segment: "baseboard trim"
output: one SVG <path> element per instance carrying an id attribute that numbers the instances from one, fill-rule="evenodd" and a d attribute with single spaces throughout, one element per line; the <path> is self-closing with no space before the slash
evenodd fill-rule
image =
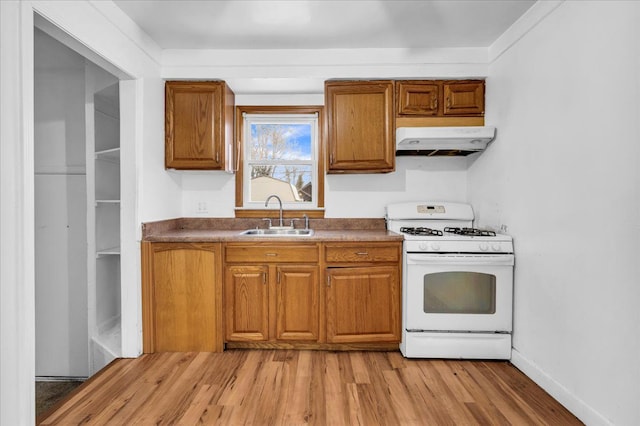
<path id="1" fill-rule="evenodd" d="M 525 357 L 514 348 L 512 351 L 511 363 L 546 391 L 585 424 L 591 426 L 609 426 L 614 424 L 612 423 L 566 388 L 547 374 L 536 364 Z"/>
<path id="2" fill-rule="evenodd" d="M 88 379 L 88 377 L 86 376 L 36 376 L 35 379 L 36 382 L 47 381 L 84 381 Z"/>

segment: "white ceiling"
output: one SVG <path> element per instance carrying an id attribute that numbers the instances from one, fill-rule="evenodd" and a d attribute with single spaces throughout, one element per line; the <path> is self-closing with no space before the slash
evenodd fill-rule
<path id="1" fill-rule="evenodd" d="M 202 0 L 198 1 L 172 0 L 115 0 L 116 5 L 128 15 L 163 49 L 328 49 L 351 48 L 419 48 L 488 47 L 525 12 L 534 4 L 536 0 L 459 0 L 441 1 L 419 0 L 287 0 L 283 1 L 261 0 Z"/>

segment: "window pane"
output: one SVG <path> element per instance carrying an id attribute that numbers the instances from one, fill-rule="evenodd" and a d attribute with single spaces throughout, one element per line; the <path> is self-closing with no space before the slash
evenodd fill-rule
<path id="1" fill-rule="evenodd" d="M 251 165 L 250 202 L 257 202 L 265 201 L 269 195 L 275 194 L 279 196 L 283 202 L 312 202 L 312 166 L 301 164 L 288 164 L 286 165 Z"/>
<path id="2" fill-rule="evenodd" d="M 250 160 L 311 160 L 311 136 L 312 128 L 311 124 L 277 124 L 251 123 L 251 141 L 249 147 L 249 156 Z"/>

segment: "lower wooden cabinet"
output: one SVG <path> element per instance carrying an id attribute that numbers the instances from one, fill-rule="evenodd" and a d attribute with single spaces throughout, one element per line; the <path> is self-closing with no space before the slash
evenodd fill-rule
<path id="1" fill-rule="evenodd" d="M 327 320 L 327 342 L 332 343 L 393 342 L 400 342 L 400 311 L 399 306 L 400 286 L 397 268 L 390 266 L 370 267 L 329 268 L 327 272 L 328 280 L 326 312 Z"/>
<path id="2" fill-rule="evenodd" d="M 142 242 L 143 264 L 143 349 L 145 353 L 171 351 L 199 351 L 218 352 L 223 350 L 222 313 L 222 286 L 221 245 L 217 243 L 156 243 Z"/>
<path id="3" fill-rule="evenodd" d="M 227 244 L 225 255 L 226 262 L 224 284 L 225 301 L 226 337 L 227 342 L 272 342 L 278 341 L 317 342 L 319 335 L 319 282 L 318 245 L 235 245 Z M 264 263 L 267 258 L 270 263 Z M 299 262 L 314 262 L 306 264 Z"/>
<path id="4" fill-rule="evenodd" d="M 266 341 L 269 337 L 269 301 L 268 266 L 246 265 L 242 266 L 225 266 L 225 285 L 224 289 L 225 299 L 224 305 L 226 320 L 226 333 L 225 340 L 230 341 Z"/>
<path id="5" fill-rule="evenodd" d="M 143 242 L 143 348 L 145 353 L 169 351 L 223 351 L 225 342 L 234 347 L 294 347 L 393 348 L 401 339 L 401 242 L 262 243 L 175 243 Z"/>
<path id="6" fill-rule="evenodd" d="M 326 339 L 328 343 L 370 343 L 383 342 L 392 343 L 399 342 L 401 338 L 401 275 L 400 271 L 401 251 L 401 243 L 332 243 L 325 245 L 325 258 L 327 263 L 326 276 Z"/>
<path id="7" fill-rule="evenodd" d="M 317 265 L 284 265 L 276 267 L 276 339 L 288 341 L 317 341 L 319 330 L 319 277 L 319 269 Z"/>

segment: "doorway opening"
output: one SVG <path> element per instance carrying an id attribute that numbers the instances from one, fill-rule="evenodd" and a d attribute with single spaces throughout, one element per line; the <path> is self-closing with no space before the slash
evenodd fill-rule
<path id="1" fill-rule="evenodd" d="M 34 28 L 34 124 L 35 296 L 36 408 L 42 407 L 43 395 L 50 401 L 69 391 L 117 357 L 122 356 L 120 243 L 121 239 L 120 152 L 120 85 L 117 77 L 95 64 L 38 28 Z"/>

